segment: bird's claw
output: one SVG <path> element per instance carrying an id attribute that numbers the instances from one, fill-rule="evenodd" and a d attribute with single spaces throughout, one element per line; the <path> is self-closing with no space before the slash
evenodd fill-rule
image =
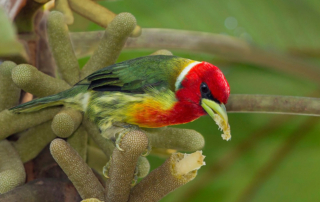
<path id="1" fill-rule="evenodd" d="M 103 168 L 103 172 L 102 170 L 104 176 L 107 178 L 109 178 L 108 174 L 109 172 L 110 166 L 112 159 L 111 155 L 109 160 Z"/>
<path id="2" fill-rule="evenodd" d="M 139 171 L 138 172 L 138 167 L 136 166 L 134 174 L 134 177 L 131 185 L 132 187 L 136 184 L 138 179 L 138 175 Z"/>
<path id="3" fill-rule="evenodd" d="M 121 143 L 121 142 L 124 136 L 131 131 L 135 130 L 139 130 L 139 127 L 138 127 L 134 125 L 123 125 L 122 123 L 121 127 L 125 128 L 120 132 L 119 132 L 115 142 L 116 148 L 121 151 L 125 151 L 120 147 Z"/>
<path id="4" fill-rule="evenodd" d="M 128 133 L 128 129 L 123 129 L 125 130 L 119 133 L 117 139 L 116 137 L 116 141 L 115 144 L 117 149 L 121 151 L 124 151 L 120 146 L 122 140 L 124 136 Z"/>
<path id="5" fill-rule="evenodd" d="M 141 156 L 145 157 L 149 155 L 152 149 L 152 147 L 150 143 L 150 141 L 148 141 L 148 146 L 145 153 L 141 154 Z"/>

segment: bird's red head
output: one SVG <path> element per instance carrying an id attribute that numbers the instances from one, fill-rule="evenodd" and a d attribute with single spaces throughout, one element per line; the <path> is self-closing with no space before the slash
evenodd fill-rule
<path id="1" fill-rule="evenodd" d="M 183 69 L 183 70 L 177 78 L 175 85 L 176 89 L 176 96 L 179 101 L 181 106 L 184 106 L 184 109 L 188 111 L 188 114 L 184 113 L 184 116 L 193 116 L 198 117 L 206 114 L 210 115 L 219 126 L 224 132 L 223 136 L 222 134 L 223 139 L 229 140 L 231 138 L 230 131 L 230 127 L 228 122 L 228 118 L 225 106 L 227 102 L 230 92 L 229 84 L 223 74 L 219 69 L 219 68 L 209 63 L 205 62 L 197 63 L 199 62 L 193 62 Z"/>
<path id="2" fill-rule="evenodd" d="M 203 98 L 211 100 L 219 104 L 226 104 L 230 93 L 230 88 L 228 83 L 225 77 L 219 68 L 207 62 L 203 62 L 199 63 L 195 62 L 188 65 L 180 74 L 176 82 L 176 92 L 177 98 L 181 101 L 187 101 L 199 104 Z"/>

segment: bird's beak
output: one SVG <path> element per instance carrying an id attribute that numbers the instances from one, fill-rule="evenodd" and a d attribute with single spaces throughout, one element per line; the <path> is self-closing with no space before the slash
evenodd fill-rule
<path id="1" fill-rule="evenodd" d="M 228 118 L 225 106 L 224 104 L 219 104 L 211 100 L 203 98 L 201 101 L 201 105 L 206 112 L 212 117 L 219 127 L 223 130 L 225 135 L 222 135 L 223 139 L 229 140 L 231 138 L 230 131 L 230 127 L 228 123 Z"/>
<path id="2" fill-rule="evenodd" d="M 203 98 L 201 102 L 201 105 L 206 112 L 214 119 L 214 113 L 218 114 L 223 120 L 224 124 L 227 125 L 228 125 L 228 118 L 225 106 L 224 104 L 220 104 L 220 105 L 217 103 L 208 99 Z"/>

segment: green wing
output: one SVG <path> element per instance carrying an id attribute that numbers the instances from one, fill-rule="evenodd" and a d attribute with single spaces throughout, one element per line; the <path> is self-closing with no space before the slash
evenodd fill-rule
<path id="1" fill-rule="evenodd" d="M 147 88 L 151 87 L 159 90 L 163 88 L 168 89 L 174 91 L 174 83 L 178 74 L 179 74 L 181 70 L 190 60 L 182 58 L 176 56 L 154 55 L 156 56 L 150 56 L 142 57 L 126 61 L 109 66 L 95 72 L 77 84 L 78 85 L 89 85 L 89 89 L 97 91 L 119 91 L 137 93 L 143 93 Z"/>

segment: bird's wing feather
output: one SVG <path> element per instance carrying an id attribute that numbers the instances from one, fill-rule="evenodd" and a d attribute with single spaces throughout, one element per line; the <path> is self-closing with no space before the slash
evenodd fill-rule
<path id="1" fill-rule="evenodd" d="M 131 60 L 126 61 L 109 66 L 97 71 L 90 75 L 85 79 L 78 83 L 78 85 L 89 85 L 88 89 L 99 91 L 117 91 L 137 93 L 143 93 L 147 89 L 151 87 L 158 90 L 165 88 L 166 89 L 171 89 L 173 92 L 172 86 L 172 82 L 170 82 L 170 78 L 174 78 L 174 74 L 180 71 L 181 67 L 188 60 L 174 56 L 168 56 L 158 55 L 156 56 L 150 56 L 142 57 Z"/>

